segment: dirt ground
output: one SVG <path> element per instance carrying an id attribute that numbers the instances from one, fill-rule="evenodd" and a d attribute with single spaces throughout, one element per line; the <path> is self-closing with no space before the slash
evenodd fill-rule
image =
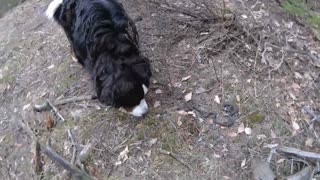
<path id="1" fill-rule="evenodd" d="M 61 28 L 53 22 L 48 21 L 43 14 L 50 0 L 28 0 L 5 15 L 0 21 L 0 171 L 1 179 L 39 179 L 34 169 L 35 159 L 32 150 L 32 141 L 23 127 L 23 123 L 28 125 L 44 146 L 49 141 L 53 149 L 68 160 L 72 159 L 74 148 L 77 163 L 84 149 L 90 148 L 82 164 L 90 175 L 97 179 L 250 179 L 252 172 L 251 163 L 257 158 L 266 160 L 270 151 L 265 144 L 278 144 L 313 152 L 320 152 L 319 121 L 311 122 L 312 116 L 305 109 L 320 113 L 320 53 L 319 38 L 313 29 L 298 18 L 284 12 L 276 1 L 269 0 L 261 1 L 228 0 L 223 4 L 219 1 L 170 0 L 166 2 L 161 0 L 132 0 L 122 1 L 132 18 L 142 17 L 142 21 L 137 22 L 143 53 L 152 61 L 153 77 L 147 100 L 151 108 L 146 118 L 138 121 L 118 110 L 104 106 L 97 101 L 81 101 L 58 106 L 58 110 L 65 119 L 64 123 L 52 112 L 33 112 L 34 105 L 43 103 L 48 99 L 54 102 L 62 99 L 94 94 L 93 84 L 87 72 L 71 58 L 69 46 Z M 277 154 L 272 157 L 270 165 L 277 177 L 285 177 L 303 169 L 306 161 Z M 225 102 L 236 104 L 239 110 L 233 126 L 225 128 L 215 124 L 215 119 L 207 118 L 200 111 L 222 113 L 222 107 Z M 43 179 L 68 179 L 66 171 L 45 156 L 41 156 Z M 53 127 L 47 127 L 51 119 L 55 122 Z M 74 139 L 73 141 L 68 134 L 69 129 Z"/>

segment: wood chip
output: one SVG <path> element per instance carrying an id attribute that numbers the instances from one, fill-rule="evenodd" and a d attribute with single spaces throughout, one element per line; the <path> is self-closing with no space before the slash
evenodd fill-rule
<path id="1" fill-rule="evenodd" d="M 182 81 L 186 81 L 190 79 L 191 77 L 191 75 L 190 75 L 188 76 L 187 76 L 183 78 L 182 77 Z"/>
<path id="2" fill-rule="evenodd" d="M 185 95 L 185 101 L 187 102 L 191 100 L 192 98 L 192 92 L 191 92 Z"/>

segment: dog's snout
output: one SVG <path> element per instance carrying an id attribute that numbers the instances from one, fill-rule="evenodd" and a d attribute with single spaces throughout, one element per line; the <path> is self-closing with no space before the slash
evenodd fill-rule
<path id="1" fill-rule="evenodd" d="M 145 100 L 146 99 L 142 99 L 140 102 L 140 104 L 134 107 L 132 111 L 129 113 L 132 114 L 134 116 L 140 117 L 147 113 L 148 111 L 148 106 Z"/>

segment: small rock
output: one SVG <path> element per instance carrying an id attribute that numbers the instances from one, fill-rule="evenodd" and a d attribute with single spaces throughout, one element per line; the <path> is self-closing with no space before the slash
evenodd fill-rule
<path id="1" fill-rule="evenodd" d="M 248 127 L 246 128 L 245 129 L 245 134 L 247 135 L 251 135 L 252 133 L 252 129 Z"/>
<path id="2" fill-rule="evenodd" d="M 161 89 L 156 89 L 155 93 L 158 94 L 162 94 L 163 93 Z"/>

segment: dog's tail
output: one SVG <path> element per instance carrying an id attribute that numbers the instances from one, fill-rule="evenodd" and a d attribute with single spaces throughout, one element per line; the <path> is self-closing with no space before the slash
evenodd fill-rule
<path id="1" fill-rule="evenodd" d="M 53 18 L 54 20 L 54 15 L 61 6 L 62 6 L 63 0 L 53 0 L 49 5 L 45 13 L 48 18 L 52 20 Z"/>

